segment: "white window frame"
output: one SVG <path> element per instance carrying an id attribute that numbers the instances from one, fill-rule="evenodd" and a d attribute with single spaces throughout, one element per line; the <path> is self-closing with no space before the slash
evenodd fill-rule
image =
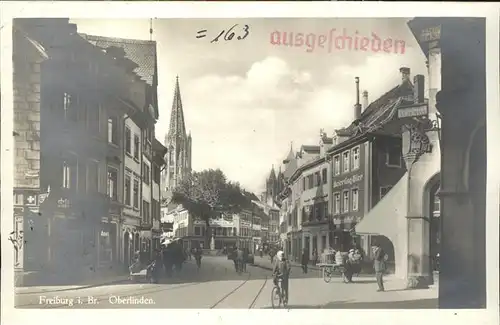
<path id="1" fill-rule="evenodd" d="M 146 224 L 149 224 L 151 220 L 151 204 L 150 202 L 146 200 L 142 200 L 142 213 L 143 219 Z M 145 204 L 143 203 L 147 203 L 148 209 L 145 208 Z M 147 215 L 146 213 L 147 210 Z"/>
<path id="2" fill-rule="evenodd" d="M 132 142 L 133 137 L 131 128 L 128 126 L 126 126 L 125 128 L 125 132 L 124 136 L 125 138 L 124 148 L 125 146 L 125 151 L 128 155 L 132 155 L 133 148 L 132 150 L 133 144 L 133 140 Z M 127 146 L 127 140 L 128 140 L 130 144 L 129 149 Z M 127 130 L 128 132 L 128 138 L 127 135 Z"/>
<path id="3" fill-rule="evenodd" d="M 135 176 L 132 180 L 132 205 L 134 209 L 140 209 L 142 199 L 141 201 L 141 198 L 140 191 L 141 181 L 140 177 Z M 134 191 L 135 181 L 137 181 L 138 185 L 137 190 L 137 207 L 135 202 Z"/>
<path id="4" fill-rule="evenodd" d="M 63 163 L 63 176 L 62 187 L 68 189 L 70 189 L 71 185 L 71 167 L 68 161 L 64 160 Z"/>
<path id="5" fill-rule="evenodd" d="M 402 166 L 402 155 L 399 155 L 399 164 L 391 164 L 389 160 L 390 156 L 389 150 L 387 148 L 386 150 L 386 166 L 391 167 L 397 168 L 401 168 Z"/>
<path id="6" fill-rule="evenodd" d="M 133 178 L 131 174 L 130 173 L 126 173 L 125 175 L 124 184 L 124 204 L 129 207 L 131 207 L 133 204 Z M 129 188 L 130 192 L 128 194 L 128 204 L 127 201 L 127 197 L 126 186 L 125 186 L 127 179 L 130 181 L 129 184 Z"/>
<path id="7" fill-rule="evenodd" d="M 133 157 L 138 160 L 140 157 L 141 152 L 140 151 L 141 142 L 140 135 L 138 135 L 134 133 L 131 137 L 133 140 L 133 142 L 131 142 L 131 148 L 132 146 L 134 147 L 133 152 Z M 138 141 L 136 144 L 135 140 L 137 136 Z M 137 152 L 137 157 L 136 155 Z"/>
<path id="8" fill-rule="evenodd" d="M 351 171 L 358 170 L 360 167 L 360 146 L 357 146 L 351 149 L 351 161 L 352 165 L 351 167 Z M 357 160 L 355 153 L 357 149 Z"/>
<path id="9" fill-rule="evenodd" d="M 63 97 L 63 104 L 64 116 L 64 120 L 66 121 L 68 117 L 68 115 L 72 101 L 72 97 L 70 93 L 64 92 Z"/>
<path id="10" fill-rule="evenodd" d="M 341 170 L 340 155 L 335 155 L 333 158 L 334 175 L 340 175 Z"/>
<path id="11" fill-rule="evenodd" d="M 349 150 L 342 152 L 342 169 L 343 173 L 348 173 L 350 170 L 350 150 Z M 347 157 L 347 163 L 345 158 L 345 157 Z"/>
<path id="12" fill-rule="evenodd" d="M 349 212 L 350 204 L 350 199 L 349 190 L 344 190 L 342 193 L 342 212 L 345 213 Z M 345 194 L 347 194 L 347 201 L 344 199 L 346 198 Z"/>
<path id="13" fill-rule="evenodd" d="M 340 214 L 341 208 L 341 193 L 339 192 L 335 192 L 334 194 L 333 192 L 334 204 L 334 214 L 336 215 Z"/>
<path id="14" fill-rule="evenodd" d="M 142 180 L 144 184 L 148 185 L 149 187 L 151 184 L 151 166 L 145 161 L 143 161 L 143 167 L 142 165 L 143 175 Z"/>
<path id="15" fill-rule="evenodd" d="M 108 143 L 112 144 L 113 142 L 113 127 L 114 125 L 112 117 L 108 117 L 107 129 L 108 131 L 107 133 Z"/>
<path id="16" fill-rule="evenodd" d="M 113 194 L 112 196 L 113 187 L 111 186 L 111 182 L 112 183 L 110 179 L 109 170 L 112 169 L 115 173 L 116 171 L 116 201 L 120 200 L 119 199 L 118 190 L 119 189 L 118 182 L 118 178 L 119 172 L 118 168 L 109 165 L 107 166 L 106 175 L 106 182 L 107 196 L 111 199 L 113 199 Z"/>
<path id="17" fill-rule="evenodd" d="M 359 205 L 359 190 L 358 188 L 355 188 L 351 189 L 351 199 L 352 211 L 358 211 Z"/>

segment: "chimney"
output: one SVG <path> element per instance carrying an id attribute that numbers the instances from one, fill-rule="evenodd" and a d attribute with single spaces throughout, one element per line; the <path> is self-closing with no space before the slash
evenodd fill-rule
<path id="1" fill-rule="evenodd" d="M 410 75 L 410 68 L 405 67 L 401 67 L 399 71 L 400 71 L 402 79 L 402 82 L 409 81 Z"/>
<path id="2" fill-rule="evenodd" d="M 364 90 L 366 91 L 363 91 L 362 96 L 363 94 L 363 107 L 362 107 L 364 111 L 368 106 L 368 91 Z"/>
<path id="3" fill-rule="evenodd" d="M 356 103 L 354 107 L 355 111 L 355 120 L 359 119 L 361 115 L 361 107 L 360 100 L 359 81 L 359 77 L 355 77 L 356 89 Z"/>
<path id="4" fill-rule="evenodd" d="M 425 84 L 425 80 L 423 75 L 416 75 L 414 78 L 414 89 L 413 87 L 414 93 L 414 103 L 416 104 L 425 102 L 424 101 L 424 94 Z"/>

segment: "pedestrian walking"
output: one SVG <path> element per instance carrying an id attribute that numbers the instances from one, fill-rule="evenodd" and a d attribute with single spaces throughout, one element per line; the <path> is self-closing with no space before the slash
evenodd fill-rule
<path id="1" fill-rule="evenodd" d="M 316 247 L 315 249 L 314 247 L 312 256 L 313 258 L 313 265 L 315 266 L 317 264 L 318 260 L 318 253 Z"/>
<path id="2" fill-rule="evenodd" d="M 273 249 L 270 249 L 269 251 L 270 261 L 271 259 L 271 264 L 273 264 L 274 260 L 275 253 Z"/>
<path id="3" fill-rule="evenodd" d="M 246 272 L 246 267 L 248 262 L 249 254 L 249 249 L 247 248 L 246 247 L 243 251 L 243 272 Z"/>
<path id="4" fill-rule="evenodd" d="M 385 271 L 386 267 L 386 261 L 388 257 L 387 255 L 377 242 L 373 244 L 374 265 L 374 269 L 376 274 L 376 278 L 378 286 L 378 292 L 384 292 L 385 290 L 383 280 L 383 275 Z"/>
<path id="5" fill-rule="evenodd" d="M 302 269 L 304 274 L 307 274 L 308 270 L 309 256 L 308 252 L 306 248 L 304 248 L 302 253 L 301 260 Z"/>

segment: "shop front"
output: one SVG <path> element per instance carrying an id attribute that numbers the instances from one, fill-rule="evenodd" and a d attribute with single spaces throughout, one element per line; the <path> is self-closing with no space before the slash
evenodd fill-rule
<path id="1" fill-rule="evenodd" d="M 93 205 L 90 209 L 88 202 L 94 198 L 84 196 L 78 197 L 71 192 L 65 189 L 60 188 L 58 189 L 53 189 L 44 199 L 40 206 L 40 212 L 46 219 L 48 255 L 48 263 L 47 268 L 53 268 L 61 270 L 65 269 L 70 270 L 96 266 L 98 262 L 98 248 L 96 234 L 99 224 L 100 216 L 97 214 L 105 210 L 108 206 L 101 200 L 97 199 L 93 200 Z"/>
<path id="2" fill-rule="evenodd" d="M 152 253 L 152 231 L 150 230 L 141 230 L 139 235 L 140 237 L 140 249 L 142 255 L 150 257 L 151 259 Z"/>
<path id="3" fill-rule="evenodd" d="M 116 250 L 116 224 L 106 223 L 108 222 L 102 222 L 98 231 L 97 237 L 99 250 L 98 251 L 98 266 L 103 267 L 109 265 L 113 263 L 113 257 Z"/>
<path id="4" fill-rule="evenodd" d="M 291 244 L 291 256 L 293 261 L 298 262 L 299 262 L 301 257 L 303 244 L 303 240 L 302 231 L 300 230 L 298 231 L 293 231 L 288 234 Z"/>

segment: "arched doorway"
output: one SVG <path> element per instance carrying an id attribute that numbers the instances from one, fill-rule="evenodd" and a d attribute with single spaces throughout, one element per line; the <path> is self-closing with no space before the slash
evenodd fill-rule
<path id="1" fill-rule="evenodd" d="M 431 177 L 424 186 L 423 215 L 428 222 L 424 224 L 424 249 L 423 258 L 429 259 L 422 264 L 423 270 L 423 274 L 428 274 L 427 280 L 429 284 L 433 284 L 435 279 L 434 274 L 439 271 L 439 259 L 441 251 L 441 234 L 442 228 L 441 207 L 441 203 L 439 195 L 440 187 L 440 173 L 438 172 Z"/>
<path id="2" fill-rule="evenodd" d="M 123 260 L 125 265 L 128 266 L 130 265 L 130 234 L 127 230 L 124 234 L 123 243 L 123 250 L 124 258 Z"/>
<path id="3" fill-rule="evenodd" d="M 427 193 L 428 197 L 427 214 L 429 217 L 429 240 L 430 272 L 439 271 L 439 262 L 441 239 L 441 204 L 439 196 L 440 184 L 440 174 L 438 174 L 429 180 Z"/>
<path id="4" fill-rule="evenodd" d="M 387 263 L 386 262 L 387 268 L 387 272 L 393 274 L 397 273 L 396 272 L 395 253 L 394 246 L 392 242 L 388 237 L 381 235 L 372 235 L 370 239 L 371 245 L 378 244 L 388 256 Z M 371 252 L 365 252 L 366 256 L 371 256 Z"/>

